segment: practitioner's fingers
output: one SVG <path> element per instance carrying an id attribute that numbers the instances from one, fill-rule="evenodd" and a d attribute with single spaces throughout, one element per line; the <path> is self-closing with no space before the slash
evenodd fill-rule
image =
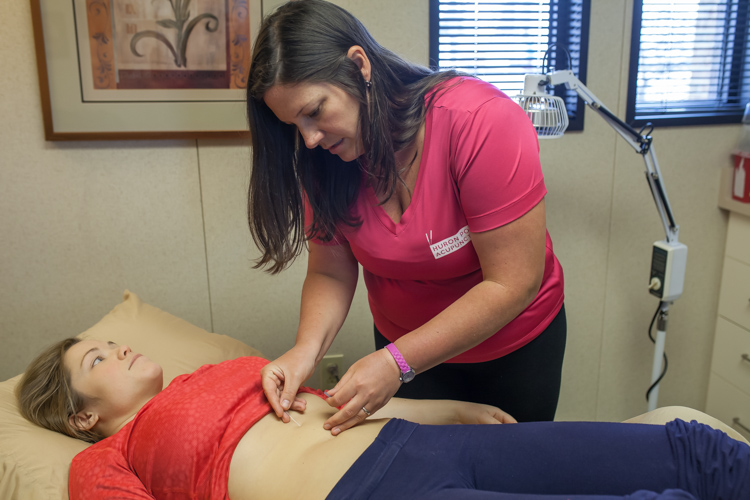
<path id="1" fill-rule="evenodd" d="M 399 388 L 400 384 L 397 368 L 394 369 L 391 355 L 383 350 L 379 350 L 356 362 L 344 375 L 337 385 L 327 393 L 331 396 L 327 401 L 330 406 L 341 407 L 339 411 L 327 420 L 324 424 L 324 428 L 336 435 L 360 423 L 383 407 Z"/>
<path id="2" fill-rule="evenodd" d="M 280 357 L 264 366 L 261 370 L 261 383 L 265 394 L 275 414 L 286 423 L 291 419 L 284 412 L 291 409 L 299 388 L 303 381 L 307 379 L 314 369 L 314 359 L 310 360 L 301 352 L 293 348 Z"/>
<path id="3" fill-rule="evenodd" d="M 331 435 L 335 436 L 346 430 L 351 428 L 363 422 L 366 418 L 374 413 L 371 411 L 369 415 L 364 411 L 363 407 L 356 407 L 354 403 L 350 406 L 348 405 L 341 409 L 337 414 L 343 421 L 338 424 L 324 424 L 324 428 L 331 431 Z"/>
<path id="4" fill-rule="evenodd" d="M 304 412 L 306 408 L 306 403 L 307 403 L 305 399 L 299 397 L 295 397 L 294 401 L 292 403 L 290 410 L 293 410 L 299 412 Z"/>
<path id="5" fill-rule="evenodd" d="M 289 411 L 295 411 L 301 413 L 305 412 L 306 406 L 306 400 L 305 400 L 296 396 L 290 407 Z M 281 418 L 281 422 L 288 423 L 294 419 L 291 416 L 288 411 L 284 411 Z"/>
<path id="6" fill-rule="evenodd" d="M 295 399 L 300 386 L 300 382 L 295 382 L 294 384 L 291 380 L 284 384 L 283 390 L 279 397 L 281 406 L 284 410 L 288 410 L 292 408 L 293 402 Z"/>
<path id="7" fill-rule="evenodd" d="M 261 369 L 261 383 L 267 399 L 277 417 L 282 418 L 285 411 L 281 404 L 280 399 L 285 381 L 284 371 L 279 367 L 270 363 Z"/>

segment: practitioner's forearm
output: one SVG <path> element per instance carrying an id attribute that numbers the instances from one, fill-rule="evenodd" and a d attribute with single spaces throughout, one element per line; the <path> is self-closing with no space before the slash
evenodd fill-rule
<path id="1" fill-rule="evenodd" d="M 314 354 L 316 365 L 322 359 L 346 319 L 357 284 L 358 274 L 357 262 L 346 245 L 332 246 L 324 246 L 311 244 L 308 262 L 308 270 L 302 291 L 300 319 L 296 340 L 296 346 Z"/>

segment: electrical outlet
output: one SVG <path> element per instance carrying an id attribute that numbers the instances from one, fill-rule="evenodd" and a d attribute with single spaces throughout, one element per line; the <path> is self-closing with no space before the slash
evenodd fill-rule
<path id="1" fill-rule="evenodd" d="M 333 388 L 344 374 L 344 367 L 343 362 L 344 358 L 344 354 L 330 354 L 325 356 L 324 356 L 319 366 L 320 376 L 320 386 L 323 390 Z"/>

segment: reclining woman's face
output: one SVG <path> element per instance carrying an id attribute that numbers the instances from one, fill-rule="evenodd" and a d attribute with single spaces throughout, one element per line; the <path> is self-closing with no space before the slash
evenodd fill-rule
<path id="1" fill-rule="evenodd" d="M 95 340 L 83 340 L 70 348 L 66 353 L 64 359 L 65 368 L 69 371 L 72 389 L 81 395 L 87 402 L 83 410 L 75 416 L 75 426 L 92 428 L 97 425 L 108 435 L 118 430 L 150 399 L 163 389 L 163 379 L 162 368 L 145 356 L 135 353 L 127 346 L 120 346 L 114 343 Z"/>

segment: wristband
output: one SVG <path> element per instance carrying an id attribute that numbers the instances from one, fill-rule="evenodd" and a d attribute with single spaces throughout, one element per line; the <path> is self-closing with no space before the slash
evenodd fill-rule
<path id="1" fill-rule="evenodd" d="M 393 343 L 389 343 L 386 347 L 395 360 L 398 366 L 401 371 L 400 379 L 402 383 L 407 383 L 411 381 L 415 378 L 415 374 L 414 370 L 410 367 L 401 354 L 397 347 Z"/>

